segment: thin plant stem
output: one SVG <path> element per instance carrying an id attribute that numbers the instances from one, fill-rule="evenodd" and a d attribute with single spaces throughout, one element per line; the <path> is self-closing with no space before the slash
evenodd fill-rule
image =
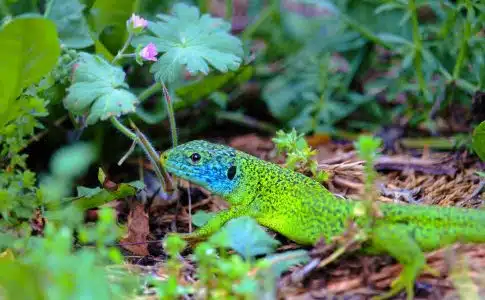
<path id="1" fill-rule="evenodd" d="M 121 159 L 119 160 L 118 165 L 121 166 L 128 157 L 134 152 L 137 143 L 138 142 L 134 140 L 132 143 L 132 144 L 129 149 Z"/>
<path id="2" fill-rule="evenodd" d="M 118 52 L 116 56 L 113 58 L 112 63 L 114 64 L 115 62 L 123 57 L 124 53 L 130 44 L 132 39 L 133 39 L 133 34 L 134 33 L 130 32 L 128 37 L 123 46 Z"/>
<path id="3" fill-rule="evenodd" d="M 163 82 L 161 82 L 163 92 L 165 100 L 167 112 L 169 119 L 172 141 L 173 147 L 176 147 L 178 144 L 178 140 L 176 124 L 173 107 L 173 104 L 169 93 L 168 90 Z"/>
<path id="4" fill-rule="evenodd" d="M 153 167 L 156 174 L 162 185 L 163 191 L 173 191 L 173 184 L 171 179 L 163 167 L 159 162 L 159 157 L 157 153 L 151 144 L 142 132 L 138 129 L 134 123 L 130 119 L 130 126 L 135 130 L 137 138 L 138 138 L 140 146 L 141 146 Z"/>
<path id="5" fill-rule="evenodd" d="M 136 56 L 136 54 L 135 53 L 132 53 L 128 54 L 124 54 L 120 55 L 120 58 L 135 58 Z"/>
<path id="6" fill-rule="evenodd" d="M 114 127 L 120 131 L 122 133 L 129 138 L 134 141 L 138 141 L 137 135 L 119 121 L 116 117 L 113 116 L 109 118 Z"/>
<path id="7" fill-rule="evenodd" d="M 192 228 L 192 207 L 191 190 L 191 186 L 189 181 L 187 189 L 188 199 L 188 205 L 189 223 L 189 233 L 192 233 L 193 229 Z"/>
<path id="8" fill-rule="evenodd" d="M 336 259 L 342 255 L 355 243 L 359 241 L 359 237 L 354 237 L 354 238 L 350 240 L 350 241 L 336 249 L 333 253 L 319 263 L 317 267 L 321 268 L 336 260 Z"/>
<path id="9" fill-rule="evenodd" d="M 474 93 L 479 90 L 479 86 L 477 85 L 475 85 L 465 80 L 458 78 L 455 82 L 457 86 L 464 90 L 465 90 L 470 93 Z"/>

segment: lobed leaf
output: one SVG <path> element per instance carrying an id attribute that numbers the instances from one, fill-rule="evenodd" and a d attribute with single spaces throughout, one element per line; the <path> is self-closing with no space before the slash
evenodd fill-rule
<path id="1" fill-rule="evenodd" d="M 211 66 L 222 72 L 238 69 L 242 61 L 243 50 L 241 40 L 229 34 L 230 24 L 219 18 L 214 18 L 207 14 L 200 16 L 198 8 L 181 3 L 174 4 L 172 15 L 161 14 L 156 16 L 161 20 L 157 22 L 149 22 L 148 28 L 155 36 L 146 35 L 137 37 L 133 40 L 133 46 L 145 45 L 151 42 L 155 44 L 158 51 L 164 53 L 150 69 L 158 81 L 174 82 L 181 74 L 184 66 L 191 75 L 199 73 L 208 74 Z"/>
<path id="2" fill-rule="evenodd" d="M 206 223 L 213 217 L 214 217 L 216 213 L 214 212 L 206 212 L 202 210 L 198 210 L 192 217 L 192 222 L 195 226 L 200 227 L 204 225 Z"/>
<path id="3" fill-rule="evenodd" d="M 74 82 L 68 89 L 69 94 L 64 101 L 65 108 L 75 114 L 80 114 L 88 112 L 87 124 L 93 124 L 101 120 L 105 120 L 113 116 L 119 116 L 135 111 L 138 103 L 136 96 L 127 90 L 128 86 L 124 81 L 126 75 L 120 67 L 113 66 L 99 56 L 92 55 L 85 53 L 81 53 L 79 62 L 74 74 Z"/>
<path id="4" fill-rule="evenodd" d="M 259 255 L 272 253 L 276 247 L 280 244 L 280 242 L 271 237 L 253 218 L 244 216 L 231 220 L 216 234 L 209 239 L 218 239 L 218 235 L 225 235 L 228 247 L 234 250 L 246 258 L 253 257 Z"/>

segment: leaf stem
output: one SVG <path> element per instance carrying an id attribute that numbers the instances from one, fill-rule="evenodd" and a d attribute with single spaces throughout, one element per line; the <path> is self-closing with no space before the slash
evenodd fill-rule
<path id="1" fill-rule="evenodd" d="M 141 92 L 138 96 L 139 103 L 140 102 L 142 102 L 146 100 L 159 91 L 162 87 L 161 83 L 160 82 L 156 82 Z"/>
<path id="2" fill-rule="evenodd" d="M 136 57 L 136 53 L 130 53 L 128 54 L 124 54 L 120 55 L 120 58 L 131 58 Z"/>
<path id="3" fill-rule="evenodd" d="M 113 58 L 112 62 L 113 64 L 118 60 L 122 58 L 124 53 L 130 44 L 134 36 L 132 32 L 130 32 L 128 37 L 123 46 L 118 52 L 116 56 Z"/>
<path id="4" fill-rule="evenodd" d="M 113 116 L 109 118 L 114 127 L 120 131 L 122 133 L 129 138 L 134 141 L 138 141 L 137 135 L 119 121 L 119 119 Z"/>
<path id="5" fill-rule="evenodd" d="M 173 147 L 175 147 L 178 145 L 178 141 L 176 124 L 173 107 L 170 95 L 168 91 L 168 90 L 163 82 L 161 82 L 163 94 L 164 94 L 165 101 L 167 110 L 167 115 L 168 113 L 170 127 Z"/>
<path id="6" fill-rule="evenodd" d="M 170 177 L 165 170 L 162 164 L 160 164 L 160 158 L 158 154 L 154 148 L 148 140 L 141 131 L 137 128 L 135 124 L 130 120 L 131 127 L 135 130 L 138 141 L 139 144 L 144 151 L 147 157 L 150 161 L 153 167 L 156 174 L 162 185 L 163 191 L 173 191 L 174 187 L 173 183 Z"/>

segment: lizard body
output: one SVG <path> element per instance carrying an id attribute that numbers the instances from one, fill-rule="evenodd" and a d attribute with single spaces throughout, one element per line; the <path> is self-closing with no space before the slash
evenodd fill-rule
<path id="1" fill-rule="evenodd" d="M 354 215 L 354 207 L 359 202 L 338 198 L 316 181 L 302 174 L 279 166 L 229 147 L 204 141 L 193 141 L 163 152 L 161 162 L 168 172 L 201 186 L 213 193 L 221 196 L 231 204 L 230 208 L 219 213 L 196 231 L 184 236 L 185 239 L 203 239 L 214 233 L 230 220 L 242 216 L 250 216 L 260 224 L 273 230 L 300 244 L 313 246 L 322 236 L 327 241 L 345 232 L 347 223 Z M 381 298 L 386 298 L 394 295 L 404 288 L 407 292 L 410 300 L 413 296 L 413 288 L 415 279 L 426 266 L 423 251 L 430 251 L 457 242 L 485 243 L 485 212 L 471 209 L 417 205 L 406 205 L 379 203 L 379 209 L 383 215 L 375 220 L 368 243 L 364 247 L 365 252 L 374 254 L 387 253 L 397 259 L 403 266 L 403 271 L 393 284 L 391 290 Z"/>

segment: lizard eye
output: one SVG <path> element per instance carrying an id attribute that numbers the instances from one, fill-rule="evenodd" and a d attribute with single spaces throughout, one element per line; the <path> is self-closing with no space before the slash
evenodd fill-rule
<path id="1" fill-rule="evenodd" d="M 228 169 L 227 174 L 227 176 L 229 180 L 231 180 L 235 177 L 237 168 L 235 167 L 237 166 L 232 166 Z"/>
<path id="2" fill-rule="evenodd" d="M 201 158 L 200 154 L 196 153 L 193 153 L 190 157 L 193 163 L 195 163 L 199 162 Z"/>

